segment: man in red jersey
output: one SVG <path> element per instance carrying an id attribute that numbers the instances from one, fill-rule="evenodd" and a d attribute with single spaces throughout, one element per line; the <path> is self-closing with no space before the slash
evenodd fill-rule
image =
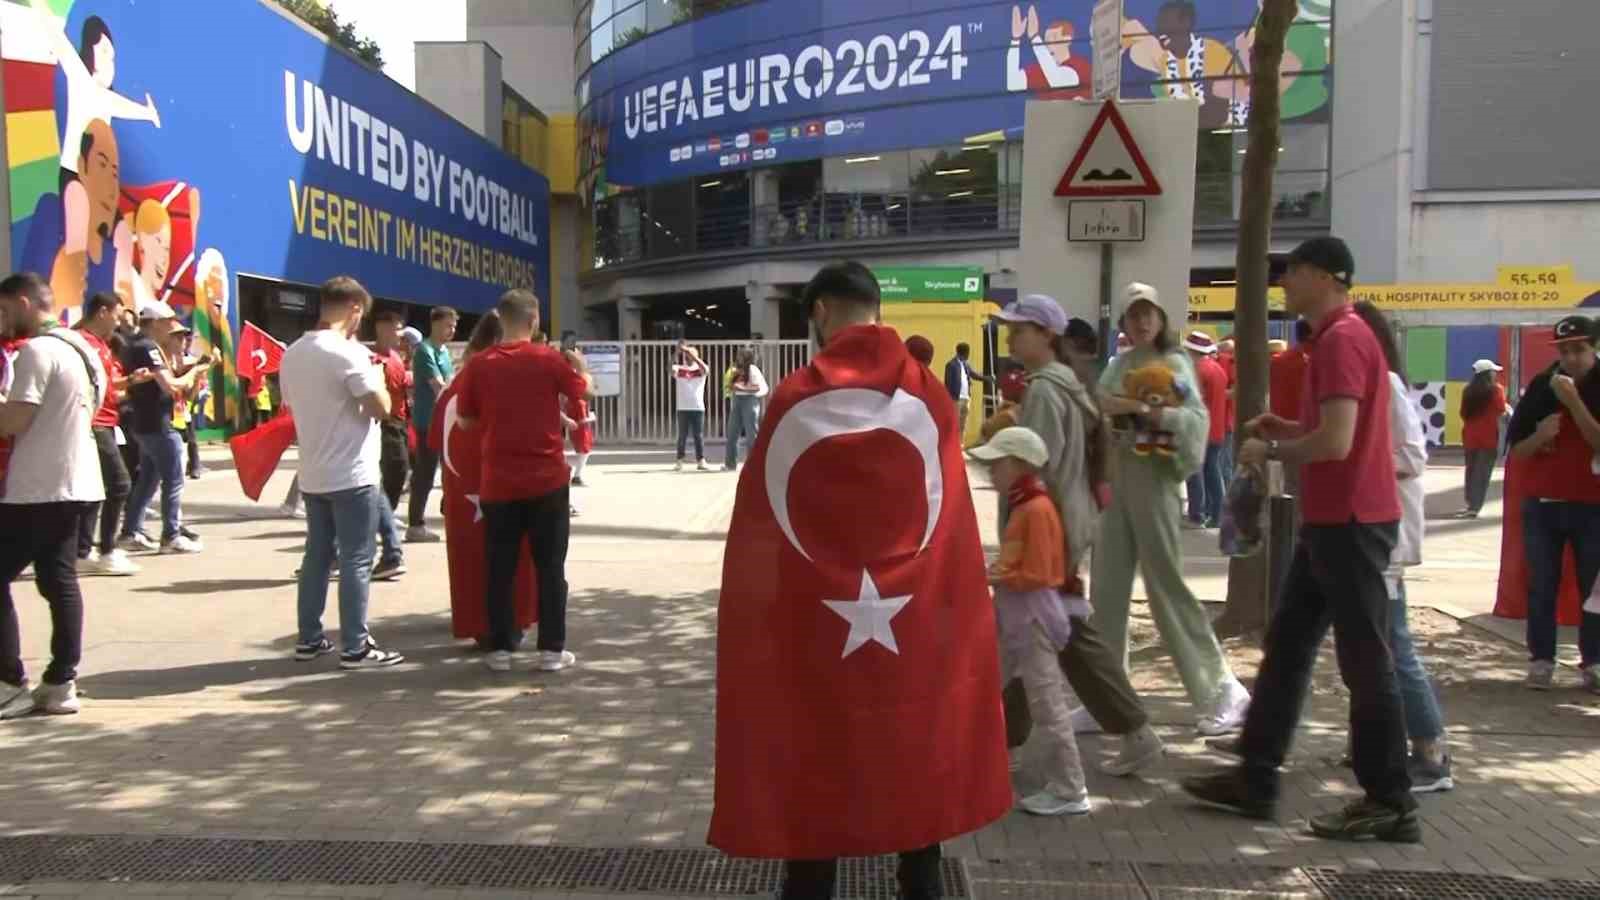
<path id="1" fill-rule="evenodd" d="M 108 343 L 118 324 L 121 307 L 119 297 L 102 291 L 90 297 L 84 306 L 84 314 L 77 327 L 83 338 L 97 353 L 108 380 L 104 402 L 93 416 L 91 423 L 106 495 L 103 503 L 91 505 L 80 521 L 78 555 L 82 568 L 105 575 L 131 575 L 141 571 L 116 544 L 123 506 L 131 490 L 131 480 L 116 440 L 120 402 L 130 382 Z M 138 378 L 146 381 L 151 375 L 145 371 Z M 99 524 L 99 541 L 95 540 L 97 516 Z"/>
<path id="2" fill-rule="evenodd" d="M 487 582 L 486 599 L 492 644 L 484 662 L 493 671 L 510 671 L 518 642 L 513 597 L 519 555 L 525 539 L 529 541 L 538 585 L 538 669 L 553 673 L 574 664 L 577 658 L 565 648 L 567 586 L 565 568 L 570 530 L 570 470 L 565 459 L 561 411 L 562 399 L 577 400 L 591 393 L 593 382 L 579 353 L 572 351 L 578 369 L 555 347 L 533 342 L 540 325 L 539 299 L 527 290 L 511 290 L 502 296 L 496 307 L 505 333 L 501 343 L 475 356 L 471 369 L 463 371 L 457 401 L 461 421 L 467 429 L 481 429 L 482 464 L 479 489 L 485 521 Z"/>

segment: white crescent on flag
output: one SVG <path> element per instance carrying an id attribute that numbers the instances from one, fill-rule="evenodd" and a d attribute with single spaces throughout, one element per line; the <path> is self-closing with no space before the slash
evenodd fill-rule
<path id="1" fill-rule="evenodd" d="M 461 473 L 452 460 L 450 453 L 450 441 L 452 432 L 458 420 L 457 403 L 457 396 L 452 395 L 446 404 L 443 415 L 441 457 L 444 465 L 459 478 Z"/>
<path id="2" fill-rule="evenodd" d="M 267 355 L 264 349 L 257 349 L 251 352 L 250 356 L 255 365 L 257 371 L 265 367 L 267 360 Z"/>
<path id="3" fill-rule="evenodd" d="M 814 445 L 830 437 L 880 430 L 890 430 L 912 444 L 921 456 L 927 501 L 927 520 L 918 553 L 927 547 L 939 518 L 943 497 L 943 482 L 938 443 L 938 428 L 925 402 L 898 387 L 892 396 L 871 389 L 843 388 L 818 393 L 799 402 L 782 416 L 768 448 L 764 475 L 769 502 L 782 532 L 799 553 L 809 561 L 815 561 L 800 543 L 790 518 L 788 496 L 790 474 L 801 456 Z"/>

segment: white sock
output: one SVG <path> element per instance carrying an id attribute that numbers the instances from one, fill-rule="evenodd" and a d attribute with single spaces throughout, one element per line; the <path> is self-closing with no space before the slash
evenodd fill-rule
<path id="1" fill-rule="evenodd" d="M 588 453 L 579 453 L 575 455 L 575 461 L 573 467 L 573 473 L 575 478 L 582 479 L 590 454 Z"/>

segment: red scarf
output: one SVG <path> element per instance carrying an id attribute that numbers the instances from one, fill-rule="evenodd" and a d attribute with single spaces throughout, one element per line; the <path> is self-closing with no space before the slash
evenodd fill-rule
<path id="1" fill-rule="evenodd" d="M 1040 477 L 1036 474 L 1028 474 L 1015 482 L 1008 491 L 1008 500 L 1011 508 L 1017 508 L 1027 501 L 1039 496 L 1048 497 L 1048 490 Z"/>

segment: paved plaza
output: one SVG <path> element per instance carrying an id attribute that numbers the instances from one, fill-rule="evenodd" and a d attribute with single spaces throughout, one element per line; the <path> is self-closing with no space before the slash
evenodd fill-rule
<path id="1" fill-rule="evenodd" d="M 372 589 L 373 631 L 409 660 L 395 671 L 341 673 L 334 659 L 293 663 L 294 585 L 305 522 L 276 517 L 289 475 L 281 471 L 259 505 L 242 497 L 223 450 L 207 450 L 212 473 L 186 490 L 185 517 L 208 547 L 200 557 L 144 557 L 137 577 L 85 579 L 87 616 L 81 716 L 7 723 L 0 732 L 0 895 L 346 896 L 709 895 L 770 891 L 774 866 L 729 862 L 703 847 L 711 810 L 716 594 L 737 478 L 722 472 L 672 474 L 670 454 L 646 450 L 597 453 L 573 529 L 569 644 L 580 665 L 557 675 L 488 673 L 468 644 L 450 639 L 444 544 L 407 546 L 408 576 Z M 1419 649 L 1434 665 L 1455 751 L 1457 790 L 1423 798 L 1424 844 L 1417 846 L 1335 844 L 1306 836 L 1304 818 L 1355 796 L 1353 774 L 1338 767 L 1346 699 L 1327 651 L 1285 785 L 1278 823 L 1251 822 L 1196 808 L 1176 787 L 1180 776 L 1223 761 L 1200 743 L 1174 670 L 1154 642 L 1148 618 L 1136 621 L 1133 670 L 1171 754 L 1146 777 L 1119 781 L 1091 771 L 1092 816 L 1042 820 L 1015 813 L 979 833 L 946 844 L 952 893 L 983 897 L 1600 896 L 1599 844 L 1600 700 L 1576 690 L 1577 671 L 1563 668 L 1558 692 L 1536 695 L 1521 688 L 1520 624 L 1491 620 L 1499 546 L 1499 506 L 1477 522 L 1431 521 L 1426 565 L 1409 576 Z M 1227 571 L 1211 533 L 1188 532 L 1189 572 L 1201 598 L 1221 600 Z M 45 606 L 28 583 L 15 588 L 30 668 L 40 672 L 49 635 Z M 1460 469 L 1443 465 L 1427 474 L 1430 513 L 1440 517 L 1460 506 Z M 1474 880 L 1478 893 L 1435 893 L 1416 872 L 1563 880 L 1567 883 Z M 876 861 L 854 861 L 840 894 L 875 898 L 888 883 Z M 986 542 L 995 542 L 994 493 L 975 488 Z M 1244 639 L 1227 644 L 1247 682 L 1260 654 Z M 1089 767 L 1114 752 L 1107 740 L 1082 740 Z"/>

